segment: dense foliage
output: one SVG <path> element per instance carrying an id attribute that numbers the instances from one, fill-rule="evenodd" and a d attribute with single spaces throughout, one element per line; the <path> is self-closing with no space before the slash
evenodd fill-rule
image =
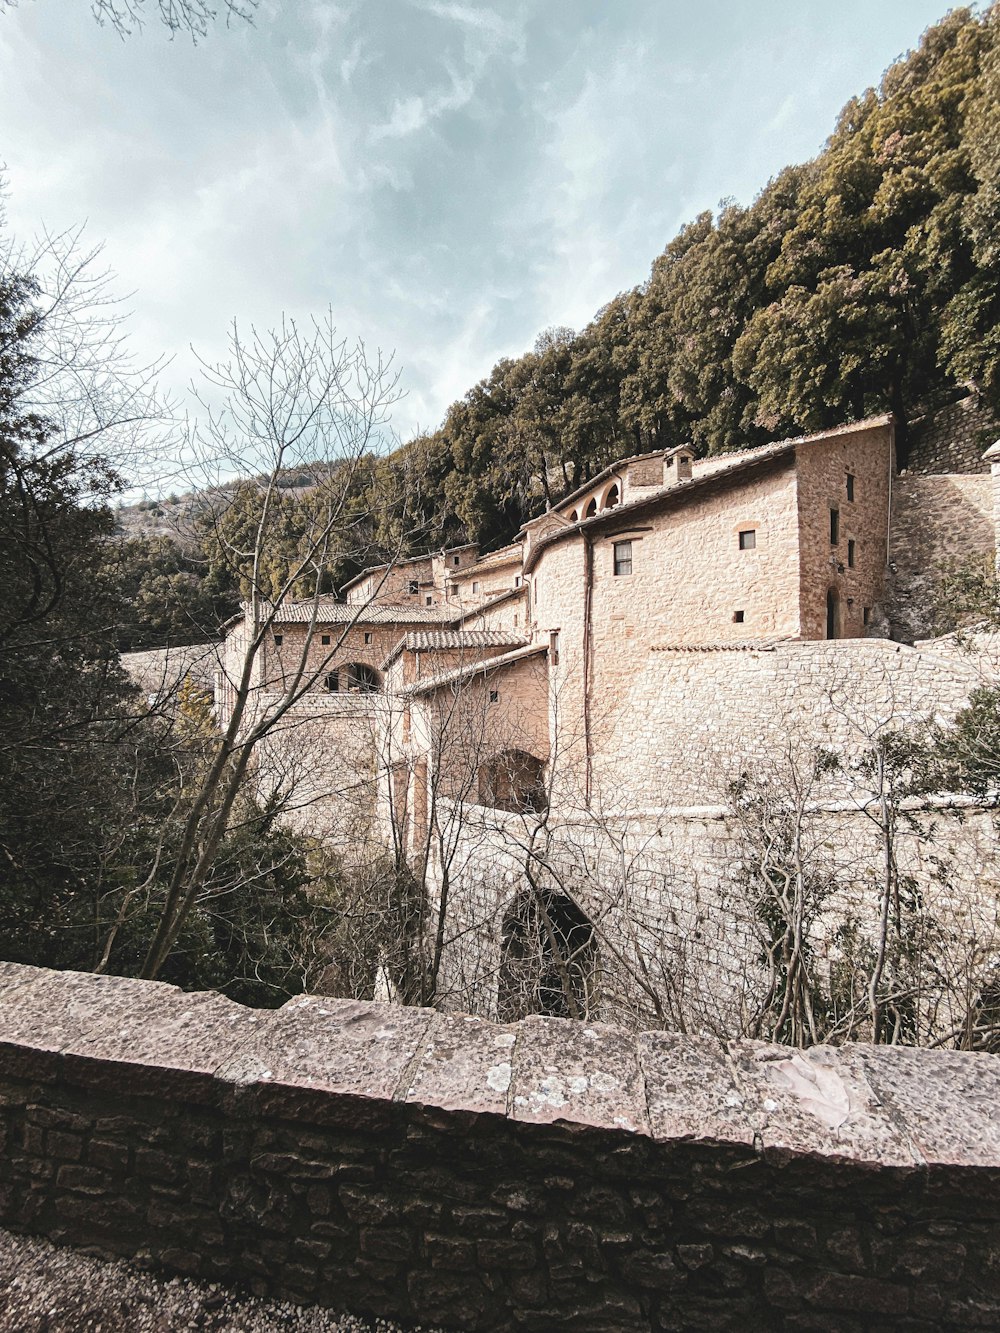
<path id="1" fill-rule="evenodd" d="M 98 455 L 87 455 L 32 404 L 39 364 L 46 355 L 47 329 L 36 282 L 12 268 L 8 257 L 0 266 L 0 957 L 50 966 L 137 973 L 152 937 L 178 844 L 183 814 L 216 740 L 204 698 L 186 689 L 176 709 L 149 713 L 118 663 L 118 643 L 134 633 L 193 638 L 191 618 L 199 598 L 207 616 L 218 614 L 207 579 L 192 578 L 191 567 L 172 542 L 113 543 L 114 517 L 108 505 L 120 482 Z M 314 896 L 305 843 L 277 825 L 277 808 L 260 808 L 244 790 L 202 896 L 163 975 L 188 987 L 218 987 L 245 1003 L 276 1003 L 302 989 L 318 961 L 319 943 L 331 920 L 322 896 Z"/>

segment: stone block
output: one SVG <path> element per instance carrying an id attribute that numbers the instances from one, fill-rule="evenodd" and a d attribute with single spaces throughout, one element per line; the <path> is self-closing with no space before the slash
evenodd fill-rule
<path id="1" fill-rule="evenodd" d="M 515 1025 L 499 1026 L 471 1016 L 437 1014 L 427 1029 L 417 1063 L 413 1068 L 403 1098 L 408 1103 L 473 1114 L 506 1115 L 512 1074 L 512 1061 L 516 1029 Z"/>
<path id="2" fill-rule="evenodd" d="M 392 1101 L 417 1053 L 434 1014 L 427 1010 L 300 995 L 269 1015 L 253 1050 L 253 1069 L 221 1070 L 221 1077 L 232 1075 L 241 1088 L 242 1100 L 256 1108 L 256 1114 L 292 1115 L 305 1120 L 377 1132 L 388 1125 Z"/>
<path id="3" fill-rule="evenodd" d="M 834 1048 L 818 1046 L 800 1052 L 757 1042 L 732 1043 L 728 1049 L 744 1095 L 743 1112 L 759 1138 L 766 1156 L 816 1155 L 854 1165 L 916 1167 L 919 1162 L 910 1145 L 880 1103 L 865 1075 L 865 1066 L 859 1052 L 849 1046 Z"/>
<path id="4" fill-rule="evenodd" d="M 512 1118 L 537 1125 L 563 1121 L 571 1124 L 648 1135 L 649 1129 L 643 1083 L 634 1037 L 617 1030 L 599 1025 L 536 1017 L 522 1020 L 521 1036 L 514 1052 Z"/>
<path id="5" fill-rule="evenodd" d="M 922 1050 L 898 1047 L 865 1047 L 862 1056 L 869 1081 L 886 1107 L 895 1117 L 923 1160 L 932 1165 L 1000 1167 L 1000 1119 L 996 1111 L 996 1098 L 1000 1083 L 1000 1057 L 994 1055 Z"/>
<path id="6" fill-rule="evenodd" d="M 138 995 L 121 1011 L 112 1006 L 104 1019 L 66 1044 L 63 1057 L 74 1062 L 73 1078 L 87 1086 L 115 1093 L 127 1078 L 130 1089 L 139 1095 L 158 1096 L 167 1093 L 197 1102 L 214 1102 L 219 1092 L 213 1076 L 242 1049 L 251 1049 L 270 1017 L 269 1011 L 252 1010 L 213 993 L 187 993 L 170 986 L 151 992 L 143 1003 Z"/>
<path id="7" fill-rule="evenodd" d="M 745 1103 L 746 1095 L 736 1076 L 723 1048 L 710 1040 L 685 1037 L 669 1033 L 653 1032 L 639 1034 L 638 1048 L 644 1076 L 651 1131 L 657 1142 L 694 1140 L 706 1143 L 721 1143 L 750 1148 L 754 1145 L 754 1131 L 749 1122 Z"/>

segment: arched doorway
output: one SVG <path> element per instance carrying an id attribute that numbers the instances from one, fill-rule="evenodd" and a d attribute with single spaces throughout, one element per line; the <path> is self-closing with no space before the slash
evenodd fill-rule
<path id="1" fill-rule="evenodd" d="M 544 811 L 548 805 L 544 779 L 544 761 L 520 749 L 510 749 L 491 757 L 479 770 L 479 791 L 480 803 L 494 808 L 524 813 Z"/>
<path id="2" fill-rule="evenodd" d="M 375 669 L 363 663 L 352 663 L 339 667 L 325 676 L 324 683 L 327 690 L 331 692 L 372 693 L 378 692 L 381 687 L 381 678 Z"/>
<path id="3" fill-rule="evenodd" d="M 832 587 L 827 591 L 826 606 L 826 639 L 834 639 L 840 637 L 840 597 L 837 589 Z"/>
<path id="4" fill-rule="evenodd" d="M 500 1022 L 511 1022 L 531 1014 L 580 1019 L 593 1017 L 597 1000 L 598 952 L 593 925 L 579 906 L 564 894 L 531 888 L 518 895 L 505 916 L 502 931 L 497 1011 Z"/>

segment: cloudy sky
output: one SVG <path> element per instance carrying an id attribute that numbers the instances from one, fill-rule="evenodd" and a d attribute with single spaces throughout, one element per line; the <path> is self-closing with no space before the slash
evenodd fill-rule
<path id="1" fill-rule="evenodd" d="M 124 42 L 90 17 L 88 0 L 21 0 L 15 9 L 0 7 L 0 161 L 6 165 L 9 226 L 22 237 L 83 222 L 132 296 L 134 338 L 142 351 L 174 356 L 167 378 L 181 391 L 192 375 L 191 345 L 210 358 L 222 351 L 229 321 L 264 324 L 331 308 L 342 331 L 397 353 L 407 394 L 393 423 L 401 437 L 438 425 L 447 407 L 504 355 L 518 355 L 548 325 L 582 326 L 612 295 L 643 280 L 654 257 L 683 223 L 727 196 L 748 203 L 774 172 L 819 150 L 845 100 L 874 81 L 946 8 L 944 0 L 493 0 L 262 0 L 254 27 L 217 27 L 196 47 L 154 23 Z"/>

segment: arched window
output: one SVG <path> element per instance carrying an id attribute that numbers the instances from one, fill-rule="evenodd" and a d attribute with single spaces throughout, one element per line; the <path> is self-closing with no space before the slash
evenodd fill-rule
<path id="1" fill-rule="evenodd" d="M 569 516 L 570 520 L 575 523 L 579 520 L 579 512 L 575 507 L 571 512 Z"/>
<path id="2" fill-rule="evenodd" d="M 494 756 L 479 770 L 479 793 L 480 803 L 494 808 L 524 813 L 544 811 L 548 805 L 544 779 L 544 764 L 542 760 L 522 750 L 510 749 Z"/>
<path id="3" fill-rule="evenodd" d="M 511 1022 L 531 1014 L 584 1019 L 594 1016 L 598 987 L 598 953 L 594 927 L 580 907 L 564 894 L 533 888 L 523 892 L 513 901 L 503 921 L 497 1009 L 500 1022 Z"/>
<path id="4" fill-rule="evenodd" d="M 617 483 L 614 483 L 606 494 L 603 505 L 603 510 L 608 510 L 612 509 L 618 505 L 620 501 L 620 492 Z"/>
<path id="5" fill-rule="evenodd" d="M 380 676 L 374 668 L 362 663 L 351 663 L 327 674 L 324 682 L 327 690 L 333 692 L 370 693 L 377 692 L 381 686 Z"/>
<path id="6" fill-rule="evenodd" d="M 597 514 L 597 503 L 596 498 L 592 498 L 587 505 L 584 512 L 584 518 L 588 518 Z"/>

